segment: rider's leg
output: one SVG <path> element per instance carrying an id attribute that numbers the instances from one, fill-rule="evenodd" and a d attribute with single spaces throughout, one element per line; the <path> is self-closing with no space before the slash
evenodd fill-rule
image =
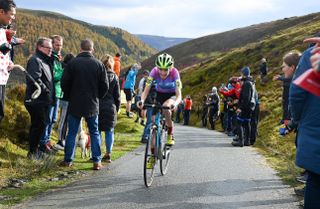
<path id="1" fill-rule="evenodd" d="M 174 143 L 173 135 L 173 131 L 174 125 L 172 120 L 171 119 L 171 110 L 167 109 L 163 110 L 163 112 L 164 115 L 166 120 L 166 124 L 168 128 L 168 137 L 167 144 L 169 145 L 173 145 Z M 174 104 L 175 101 L 173 99 L 170 99 L 166 100 L 163 104 L 163 106 L 170 107 Z"/>

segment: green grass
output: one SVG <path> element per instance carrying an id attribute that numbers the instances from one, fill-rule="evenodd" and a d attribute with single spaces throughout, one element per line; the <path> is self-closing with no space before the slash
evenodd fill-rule
<path id="1" fill-rule="evenodd" d="M 318 31 L 320 24 L 320 20 L 317 19 L 306 24 L 299 24 L 284 30 L 277 31 L 273 34 L 257 42 L 248 44 L 239 48 L 235 48 L 219 55 L 215 55 L 214 59 L 210 59 L 210 57 L 206 57 L 209 61 L 201 65 L 195 65 L 182 71 L 181 75 L 183 86 L 183 95 L 191 95 L 194 105 L 193 109 L 197 110 L 201 105 L 202 96 L 209 92 L 213 86 L 219 87 L 221 83 L 226 83 L 231 76 L 240 76 L 240 69 L 244 66 L 249 66 L 253 76 L 256 80 L 256 85 L 261 101 L 261 120 L 259 124 L 259 135 L 255 147 L 266 157 L 269 164 L 277 170 L 279 176 L 287 183 L 293 186 L 299 185 L 294 179 L 298 176 L 301 169 L 295 166 L 295 134 L 292 133 L 284 137 L 279 136 L 279 128 L 282 127 L 278 125 L 282 115 L 282 106 L 281 102 L 282 98 L 282 87 L 280 82 L 271 82 L 274 75 L 282 73 L 280 67 L 282 63 L 282 58 L 288 51 L 297 50 L 303 51 L 308 46 L 302 42 L 304 38 L 314 36 Z M 261 57 L 266 57 L 268 61 L 269 72 L 268 76 L 269 80 L 266 86 L 260 86 L 259 67 Z M 198 118 L 194 110 L 191 119 L 191 124 L 200 127 L 201 117 Z M 204 57 L 200 53 L 199 57 Z"/>
<path id="2" fill-rule="evenodd" d="M 27 146 L 22 146 L 18 143 L 12 143 L 18 141 L 7 138 L 0 138 L 0 187 L 3 187 L 0 192 L 0 196 L 7 196 L 6 200 L 0 202 L 0 208 L 9 206 L 20 202 L 45 191 L 65 185 L 81 178 L 81 175 L 77 175 L 58 181 L 50 181 L 51 178 L 57 177 L 64 172 L 76 171 L 83 172 L 89 175 L 93 173 L 92 168 L 93 164 L 87 159 L 82 159 L 80 156 L 80 149 L 77 148 L 75 159 L 72 168 L 63 168 L 58 166 L 58 163 L 62 161 L 64 155 L 63 151 L 59 151 L 55 156 L 45 160 L 39 161 L 31 161 L 27 159 Z M 118 123 L 115 130 L 115 141 L 111 159 L 115 160 L 138 147 L 140 144 L 140 139 L 143 128 L 142 126 L 134 122 L 134 119 L 130 119 L 125 116 L 125 111 L 122 107 L 120 114 L 118 116 Z M 27 182 L 21 189 L 5 188 L 6 185 L 11 178 L 25 179 Z M 105 146 L 104 135 L 103 133 L 102 148 L 102 153 L 105 154 Z M 52 138 L 53 142 L 57 140 L 56 132 L 53 132 Z M 103 165 L 108 166 L 104 162 Z"/>

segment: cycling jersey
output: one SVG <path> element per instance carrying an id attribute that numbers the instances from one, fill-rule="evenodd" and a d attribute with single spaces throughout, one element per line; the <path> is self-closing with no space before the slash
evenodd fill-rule
<path id="1" fill-rule="evenodd" d="M 177 69 L 176 68 L 172 68 L 170 71 L 168 76 L 164 79 L 163 80 L 160 76 L 159 70 L 156 66 L 155 68 L 153 68 L 147 80 L 146 86 L 147 85 L 149 87 L 153 80 L 155 80 L 157 84 L 156 87 L 156 91 L 162 93 L 175 93 L 177 88 L 180 89 L 181 89 L 182 86 L 179 73 Z"/>

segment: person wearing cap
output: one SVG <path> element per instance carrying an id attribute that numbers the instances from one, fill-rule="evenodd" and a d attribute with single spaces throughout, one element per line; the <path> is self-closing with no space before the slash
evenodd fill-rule
<path id="1" fill-rule="evenodd" d="M 118 79 L 120 75 L 121 65 L 120 61 L 121 55 L 120 53 L 116 53 L 115 57 L 114 58 L 114 64 L 113 69 L 114 73 L 117 75 Z"/>
<path id="2" fill-rule="evenodd" d="M 251 129 L 250 125 L 251 117 L 253 111 L 255 107 L 255 99 L 254 95 L 255 89 L 253 85 L 253 81 L 251 76 L 250 75 L 250 68 L 246 66 L 241 69 L 242 78 L 241 79 L 242 84 L 241 88 L 239 101 L 238 104 L 238 108 L 236 111 L 237 115 L 238 129 L 238 140 L 232 142 L 232 145 L 241 147 L 250 145 L 250 137 Z"/>
<path id="3" fill-rule="evenodd" d="M 189 125 L 190 117 L 192 106 L 192 100 L 190 95 L 189 95 L 185 98 L 184 103 L 185 103 L 184 108 L 183 119 L 184 117 L 184 124 L 182 125 Z"/>
<path id="4" fill-rule="evenodd" d="M 141 68 L 140 64 L 136 63 L 135 64 L 131 66 L 127 73 L 126 78 L 124 85 L 124 92 L 126 96 L 126 102 L 127 100 L 126 107 L 126 113 L 127 117 L 132 118 L 133 116 L 131 111 L 131 107 L 132 101 L 134 94 L 134 90 L 136 79 L 136 77 L 140 68 Z"/>
<path id="5" fill-rule="evenodd" d="M 220 98 L 217 92 L 217 88 L 214 86 L 212 89 L 211 93 L 208 94 L 208 101 L 209 115 L 208 115 L 210 126 L 211 124 L 211 129 L 213 130 L 215 129 L 215 125 L 217 118 L 218 120 L 219 114 L 220 102 Z"/>

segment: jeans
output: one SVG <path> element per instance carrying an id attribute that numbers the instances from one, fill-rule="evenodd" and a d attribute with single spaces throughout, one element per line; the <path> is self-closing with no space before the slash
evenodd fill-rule
<path id="1" fill-rule="evenodd" d="M 184 110 L 184 125 L 189 125 L 190 116 L 191 112 L 191 110 Z"/>
<path id="2" fill-rule="evenodd" d="M 180 123 L 180 114 L 182 113 L 182 109 L 178 107 L 176 114 L 176 118 L 175 121 L 176 123 Z"/>
<path id="3" fill-rule="evenodd" d="M 110 129 L 112 130 L 105 131 L 105 139 L 106 149 L 107 153 L 111 153 L 112 151 L 113 146 L 114 142 L 114 128 Z M 102 136 L 100 132 L 100 136 L 102 139 Z"/>
<path id="4" fill-rule="evenodd" d="M 43 137 L 41 137 L 40 142 L 40 146 L 42 146 L 46 144 L 50 141 L 50 138 L 52 130 L 54 124 L 57 120 L 58 111 L 59 103 L 59 99 L 56 99 L 56 101 L 54 105 L 53 106 L 49 106 L 49 115 L 47 123 Z"/>
<path id="5" fill-rule="evenodd" d="M 60 100 L 59 104 L 61 109 L 60 116 L 60 118 L 58 126 L 58 141 L 62 141 L 65 140 L 67 127 L 67 117 L 68 101 L 62 100 Z"/>
<path id="6" fill-rule="evenodd" d="M 66 139 L 65 150 L 65 156 L 64 158 L 65 162 L 71 163 L 74 158 L 76 147 L 76 137 L 79 127 L 81 119 L 82 118 L 74 116 L 70 114 L 68 116 L 68 130 L 69 128 L 68 134 Z M 98 116 L 94 116 L 89 118 L 85 118 L 90 134 L 91 143 L 91 147 L 93 162 L 97 163 L 101 162 L 101 139 L 100 134 L 98 128 Z"/>
<path id="7" fill-rule="evenodd" d="M 304 208 L 307 209 L 315 209 L 319 208 L 320 204 L 320 174 L 318 174 L 308 171 L 308 176 L 306 184 L 304 199 Z"/>

